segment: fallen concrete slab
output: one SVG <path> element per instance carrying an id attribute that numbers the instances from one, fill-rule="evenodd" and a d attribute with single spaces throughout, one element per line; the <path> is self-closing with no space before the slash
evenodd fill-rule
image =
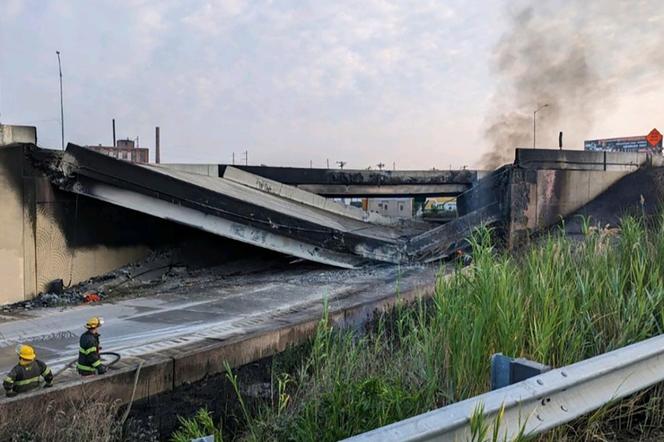
<path id="1" fill-rule="evenodd" d="M 432 226 L 425 223 L 398 224 L 386 226 L 360 220 L 354 217 L 273 194 L 223 178 L 195 174 L 153 166 L 128 163 L 70 144 L 65 154 L 51 170 L 53 182 L 65 190 L 180 223 L 233 239 L 310 260 L 343 267 L 354 267 L 369 261 L 404 262 L 403 249 L 406 237 L 420 233 Z"/>
<path id="2" fill-rule="evenodd" d="M 293 200 L 309 206 L 315 207 L 364 222 L 372 222 L 383 225 L 394 225 L 403 224 L 404 220 L 385 216 L 375 213 L 365 211 L 360 208 L 343 204 L 315 193 L 305 191 L 297 187 L 288 185 L 256 175 L 234 167 L 228 166 L 224 168 L 222 178 L 230 180 L 249 187 L 285 198 Z"/>

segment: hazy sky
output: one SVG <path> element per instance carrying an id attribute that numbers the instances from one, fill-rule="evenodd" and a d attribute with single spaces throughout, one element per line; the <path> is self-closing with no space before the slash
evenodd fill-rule
<path id="1" fill-rule="evenodd" d="M 4 0 L 0 23 L 0 122 L 37 125 L 40 146 L 60 147 L 58 71 L 55 50 L 62 51 L 64 82 L 66 140 L 81 144 L 111 144 L 111 118 L 116 118 L 119 137 L 139 137 L 142 145 L 154 147 L 154 126 L 161 126 L 164 162 L 230 162 L 232 153 L 248 150 L 250 164 L 324 166 L 326 159 L 348 161 L 348 167 L 365 168 L 381 162 L 401 168 L 441 168 L 477 165 L 491 144 L 485 137 L 486 124 L 495 109 L 498 94 L 508 93 L 495 73 L 495 48 L 514 23 L 509 16 L 525 1 L 481 0 L 352 1 L 258 0 L 125 0 L 93 1 Z M 628 21 L 612 14 L 579 24 L 580 29 L 594 26 L 589 63 L 613 90 L 613 100 L 598 103 L 592 123 L 582 130 L 575 127 L 569 139 L 577 143 L 586 138 L 644 134 L 657 125 L 664 131 L 661 105 L 664 94 L 662 59 L 650 62 L 641 47 L 664 47 L 661 5 L 658 0 L 618 2 L 639 13 Z M 563 20 L 574 20 L 574 1 L 548 2 L 566 4 Z M 540 134 L 544 143 L 552 143 L 559 128 Z M 506 109 L 531 115 L 532 107 L 528 109 Z M 637 71 L 623 69 L 633 61 Z"/>

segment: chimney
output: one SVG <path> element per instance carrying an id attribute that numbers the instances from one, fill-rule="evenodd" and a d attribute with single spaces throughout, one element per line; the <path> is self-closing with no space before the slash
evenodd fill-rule
<path id="1" fill-rule="evenodd" d="M 113 147 L 116 147 L 116 134 L 115 119 L 112 119 L 112 123 L 113 141 Z"/>
<path id="2" fill-rule="evenodd" d="M 157 125 L 157 127 L 155 127 L 155 160 L 156 164 L 160 164 L 160 129 Z"/>
<path id="3" fill-rule="evenodd" d="M 559 133 L 559 149 L 562 150 L 563 148 L 563 133 L 561 130 Z"/>

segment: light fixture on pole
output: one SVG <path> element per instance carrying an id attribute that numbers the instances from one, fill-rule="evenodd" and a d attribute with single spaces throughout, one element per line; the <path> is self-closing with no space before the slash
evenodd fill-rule
<path id="1" fill-rule="evenodd" d="M 549 106 L 549 104 L 545 104 L 537 108 L 533 113 L 533 149 L 537 148 L 536 147 L 536 113 L 542 109 Z"/>
<path id="2" fill-rule="evenodd" d="M 64 144 L 64 121 L 63 98 L 62 74 L 61 64 L 60 51 L 56 51 L 58 59 L 59 72 L 60 92 L 60 97 L 61 119 L 61 145 L 63 151 L 65 147 Z"/>

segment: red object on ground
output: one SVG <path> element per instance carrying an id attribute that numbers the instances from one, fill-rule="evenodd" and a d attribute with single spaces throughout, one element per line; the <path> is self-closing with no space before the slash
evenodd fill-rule
<path id="1" fill-rule="evenodd" d="M 101 301 L 101 297 L 96 293 L 89 293 L 84 296 L 84 302 L 88 303 L 91 302 L 97 302 Z"/>

